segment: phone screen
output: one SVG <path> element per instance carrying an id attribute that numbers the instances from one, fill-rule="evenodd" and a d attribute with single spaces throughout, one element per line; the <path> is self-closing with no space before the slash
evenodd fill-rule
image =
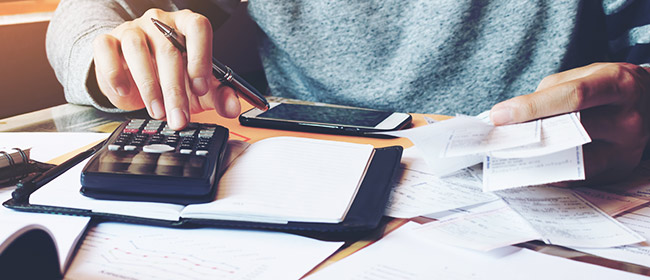
<path id="1" fill-rule="evenodd" d="M 327 123 L 354 126 L 374 127 L 393 113 L 387 112 L 371 110 L 341 108 L 325 106 L 300 105 L 283 103 L 257 116 L 261 118 L 298 121 L 302 122 Z"/>

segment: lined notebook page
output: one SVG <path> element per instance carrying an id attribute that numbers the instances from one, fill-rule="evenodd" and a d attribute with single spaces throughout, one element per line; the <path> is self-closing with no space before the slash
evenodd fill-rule
<path id="1" fill-rule="evenodd" d="M 210 203 L 190 205 L 185 208 L 182 214 L 183 218 L 198 218 L 283 223 L 288 221 L 337 223 L 343 220 L 356 194 L 374 150 L 373 146 L 368 145 L 295 137 L 276 137 L 263 140 L 253 144 L 233 163 L 219 181 L 217 199 Z"/>

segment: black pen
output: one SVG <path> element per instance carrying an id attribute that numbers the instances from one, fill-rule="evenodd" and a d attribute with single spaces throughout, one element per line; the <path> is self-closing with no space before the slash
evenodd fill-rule
<path id="1" fill-rule="evenodd" d="M 30 178 L 30 180 L 22 180 L 17 184 L 17 188 L 12 193 L 12 197 L 17 203 L 27 202 L 29 197 L 33 192 L 71 168 L 83 160 L 89 157 L 98 151 L 103 147 L 105 141 L 102 141 L 89 149 L 80 153 L 60 164 L 46 171 L 40 175 L 34 178 Z"/>
<path id="2" fill-rule="evenodd" d="M 261 94 L 252 86 L 228 67 L 217 60 L 213 56 L 212 61 L 212 71 L 214 76 L 221 82 L 226 82 L 238 92 L 242 94 L 238 95 L 255 107 L 264 111 L 269 110 L 269 104 L 262 94 Z M 175 32 L 174 29 L 158 20 L 151 18 L 153 23 L 175 47 L 183 53 L 187 52 L 184 43 L 185 41 L 183 36 Z"/>

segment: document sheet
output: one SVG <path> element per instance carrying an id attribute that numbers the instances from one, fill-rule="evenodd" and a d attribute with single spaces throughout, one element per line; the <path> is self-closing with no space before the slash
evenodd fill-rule
<path id="1" fill-rule="evenodd" d="M 437 177 L 430 172 L 426 163 L 420 155 L 416 146 L 404 150 L 401 163 L 401 176 L 395 181 L 385 215 L 398 218 L 410 218 L 482 203 L 500 199 L 496 195 L 482 191 L 480 178 L 472 169 L 463 169 L 445 177 Z"/>
<path id="2" fill-rule="evenodd" d="M 304 279 L 310 280 L 331 279 L 365 279 L 388 280 L 398 279 L 402 280 L 429 279 L 501 279 L 505 280 L 534 279 L 648 279 L 644 276 L 630 273 L 543 254 L 525 249 L 507 247 L 486 253 L 463 249 L 446 245 L 439 242 L 429 242 L 420 238 L 411 231 L 419 226 L 414 223 L 408 223 L 380 240 L 356 253 L 323 269 Z"/>
<path id="3" fill-rule="evenodd" d="M 650 242 L 647 241 L 642 243 L 609 248 L 574 248 L 577 250 L 606 258 L 632 263 L 644 266 L 650 266 Z M 616 218 L 620 222 L 636 232 L 648 240 L 650 240 L 650 206 L 647 206 L 631 212 L 628 212 Z"/>
<path id="4" fill-rule="evenodd" d="M 569 189 L 541 186 L 524 188 L 501 191 L 497 193 L 511 207 L 516 211 L 543 237 L 543 241 L 547 243 L 571 247 L 596 248 L 602 248 L 632 244 L 645 241 L 643 237 L 614 219 L 588 201 Z"/>
<path id="5" fill-rule="evenodd" d="M 298 279 L 338 249 L 343 242 L 326 242 L 286 233 L 205 228 L 197 229 L 176 229 L 114 223 L 102 223 L 90 229 L 66 275 L 66 279 L 247 279 Z"/>
<path id="6" fill-rule="evenodd" d="M 409 138 L 418 148 L 428 164 L 431 174 L 441 177 L 481 162 L 484 166 L 483 191 L 492 191 L 517 187 L 543 184 L 569 180 L 581 180 L 585 179 L 582 155 L 582 145 L 591 142 L 590 138 L 582 126 L 577 113 L 571 113 L 525 123 L 500 126 L 495 126 L 489 123 L 485 116 L 477 117 L 459 116 L 455 118 L 407 130 L 381 133 L 396 136 Z"/>
<path id="7" fill-rule="evenodd" d="M 501 200 L 498 200 L 478 206 L 466 208 L 464 212 L 454 214 L 444 217 L 437 221 L 427 223 L 414 230 L 414 233 L 424 239 L 451 245 L 458 247 L 481 251 L 488 251 L 507 246 L 532 240 L 541 239 L 540 234 L 533 229 L 528 222 Z"/>

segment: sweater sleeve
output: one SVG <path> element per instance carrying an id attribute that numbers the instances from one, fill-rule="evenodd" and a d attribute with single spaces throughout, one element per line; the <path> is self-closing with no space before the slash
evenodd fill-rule
<path id="1" fill-rule="evenodd" d="M 101 34 L 107 33 L 124 22 L 137 18 L 147 10 L 154 7 L 170 11 L 176 10 L 176 6 L 169 0 L 62 0 L 54 14 L 47 31 L 46 40 L 46 48 L 48 59 L 54 71 L 59 82 L 63 85 L 66 100 L 71 103 L 86 105 L 91 105 L 100 110 L 108 112 L 119 112 L 123 110 L 115 108 L 97 88 L 94 76 L 92 43 L 95 37 Z"/>
<path id="2" fill-rule="evenodd" d="M 612 61 L 627 62 L 641 65 L 647 67 L 650 63 L 650 1 L 642 0 L 603 0 L 603 10 L 605 14 L 605 19 L 609 51 L 609 56 Z"/>

